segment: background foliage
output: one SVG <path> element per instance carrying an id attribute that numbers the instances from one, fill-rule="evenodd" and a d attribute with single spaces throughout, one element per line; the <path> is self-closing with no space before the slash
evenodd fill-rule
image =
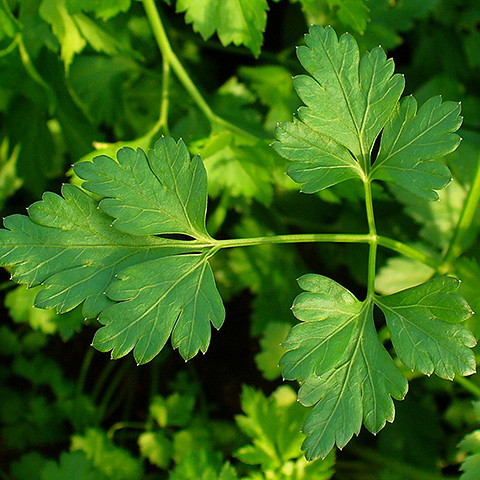
<path id="1" fill-rule="evenodd" d="M 208 230 L 218 238 L 257 236 L 293 232 L 365 232 L 362 191 L 351 181 L 307 197 L 297 193 L 299 186 L 283 175 L 287 163 L 270 148 L 277 122 L 289 121 L 299 104 L 291 77 L 303 72 L 294 54 L 310 24 L 333 25 L 338 32 L 351 31 L 364 53 L 380 44 L 396 62 L 396 71 L 406 74 L 406 94 L 414 93 L 420 104 L 438 93 L 446 100 L 461 101 L 464 120 L 460 133 L 464 140 L 457 151 L 443 159 L 456 178 L 435 203 L 421 201 L 395 188 L 373 190 L 383 235 L 390 235 L 436 256 L 448 249 L 478 163 L 480 144 L 480 12 L 476 0 L 366 0 L 244 0 L 187 0 L 156 2 L 172 46 L 154 38 L 145 9 L 152 2 L 53 0 L 2 0 L 0 7 L 0 200 L 3 215 L 21 212 L 47 189 L 58 193 L 62 182 L 79 182 L 69 169 L 72 163 L 103 153 L 113 155 L 121 145 L 149 148 L 162 133 L 184 139 L 191 152 L 202 154 L 209 178 Z M 284 351 L 279 345 L 295 321 L 289 309 L 300 290 L 294 279 L 309 271 L 331 276 L 361 298 L 366 288 L 366 267 L 359 245 L 320 244 L 299 246 L 271 245 L 221 251 L 213 260 L 217 284 L 226 303 L 226 324 L 213 338 L 208 354 L 185 363 L 168 348 L 150 364 L 137 368 L 131 356 L 114 362 L 89 347 L 97 322 L 86 325 L 78 308 L 62 316 L 32 307 L 38 288 L 15 287 L 3 273 L 4 319 L 0 328 L 0 477 L 12 479 L 233 479 L 240 478 L 263 479 L 429 479 L 457 476 L 462 465 L 462 480 L 474 480 L 480 468 L 480 382 L 476 376 L 450 381 L 410 377 L 411 391 L 404 402 L 396 402 L 397 420 L 374 437 L 365 432 L 336 455 L 307 464 L 300 449 L 304 437 L 298 433 L 307 411 L 295 402 L 295 384 L 281 386 L 278 362 Z M 475 311 L 480 311 L 477 220 L 475 216 L 460 249 L 452 253 L 447 271 L 462 279 L 461 291 Z M 379 250 L 377 292 L 387 294 L 424 281 L 433 274 L 429 266 Z M 479 339 L 480 324 L 474 315 L 468 325 Z"/>

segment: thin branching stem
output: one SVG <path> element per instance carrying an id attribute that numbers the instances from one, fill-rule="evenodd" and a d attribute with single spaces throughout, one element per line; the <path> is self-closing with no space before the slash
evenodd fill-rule
<path id="1" fill-rule="evenodd" d="M 443 260 L 440 269 L 445 273 L 451 269 L 451 265 L 462 252 L 464 241 L 476 213 L 480 200 L 480 156 L 479 156 L 474 177 L 458 221 L 452 238 L 445 252 Z"/>
<path id="2" fill-rule="evenodd" d="M 223 118 L 214 113 L 208 103 L 198 89 L 171 46 L 156 5 L 154 0 L 142 0 L 144 8 L 155 38 L 163 58 L 171 67 L 177 77 L 197 106 L 207 118 L 212 126 L 217 126 L 228 129 L 249 138 L 257 139 L 256 136 L 231 123 Z"/>

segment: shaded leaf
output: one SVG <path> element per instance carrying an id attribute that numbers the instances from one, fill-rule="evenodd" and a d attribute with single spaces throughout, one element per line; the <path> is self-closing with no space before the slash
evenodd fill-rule
<path id="1" fill-rule="evenodd" d="M 352 28 L 359 33 L 363 34 L 367 26 L 367 22 L 369 19 L 369 9 L 363 0 L 327 0 L 330 7 L 338 9 L 336 13 L 340 21 L 345 25 Z"/>
<path id="2" fill-rule="evenodd" d="M 59 463 L 52 461 L 47 461 L 41 471 L 40 478 L 43 480 L 106 480 L 106 477 L 94 467 L 93 463 L 87 458 L 83 452 L 63 452 L 60 456 Z"/>
<path id="3" fill-rule="evenodd" d="M 61 46 L 61 57 L 64 63 L 66 72 L 68 72 L 69 67 L 73 60 L 74 56 L 82 51 L 86 45 L 86 41 L 80 31 L 76 23 L 69 13 L 66 6 L 66 0 L 43 0 L 39 10 L 42 18 L 50 24 L 55 35 L 58 39 Z"/>
<path id="4" fill-rule="evenodd" d="M 263 38 L 263 34 L 266 24 L 268 5 L 266 0 L 244 0 L 240 2 L 236 0 L 177 0 L 176 5 L 177 12 L 186 12 L 185 19 L 187 23 L 192 23 L 194 30 L 200 33 L 205 40 L 209 38 L 216 32 L 223 46 L 233 43 L 238 46 L 243 44 L 252 51 L 255 56 L 259 56 Z"/>
<path id="5" fill-rule="evenodd" d="M 131 0 L 65 0 L 68 11 L 72 14 L 82 11 L 89 11 L 94 12 L 96 17 L 106 20 L 115 16 L 122 12 L 128 11 L 131 5 Z"/>
<path id="6" fill-rule="evenodd" d="M 268 398 L 261 392 L 245 386 L 242 392 L 242 409 L 244 414 L 236 417 L 236 421 L 241 430 L 251 438 L 252 442 L 236 451 L 235 456 L 243 462 L 249 464 L 260 464 L 266 478 L 272 478 L 301 479 L 314 478 L 320 480 L 330 479 L 333 474 L 332 468 L 334 460 L 333 455 L 323 461 L 319 460 L 307 464 L 301 449 L 303 437 L 300 431 L 302 424 L 307 413 L 296 401 L 295 392 L 288 386 L 281 386 Z"/>
<path id="7" fill-rule="evenodd" d="M 88 460 L 90 460 L 98 471 L 108 478 L 122 480 L 138 480 L 142 475 L 142 468 L 139 459 L 135 458 L 126 450 L 115 445 L 102 430 L 90 428 L 86 431 L 85 435 L 74 435 L 72 438 L 71 447 L 72 453 L 70 455 L 84 453 Z"/>
<path id="8" fill-rule="evenodd" d="M 156 432 L 144 432 L 139 436 L 138 441 L 141 455 L 149 460 L 149 462 L 163 469 L 166 469 L 170 463 L 173 452 L 173 447 L 171 442 L 163 432 L 160 431 Z"/>

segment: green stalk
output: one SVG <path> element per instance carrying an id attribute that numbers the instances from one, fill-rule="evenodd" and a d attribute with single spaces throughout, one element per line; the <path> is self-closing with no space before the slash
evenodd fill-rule
<path id="1" fill-rule="evenodd" d="M 367 299 L 371 298 L 374 294 L 375 288 L 376 266 L 376 258 L 378 242 L 374 213 L 372 192 L 371 187 L 371 183 L 367 177 L 364 181 L 365 200 L 367 219 L 369 230 L 369 234 L 371 238 L 369 250 L 368 267 L 367 292 Z"/>
<path id="2" fill-rule="evenodd" d="M 128 364 L 125 362 L 123 362 L 108 385 L 101 401 L 97 410 L 99 420 L 101 421 L 104 420 L 105 415 L 107 411 L 107 408 L 121 381 L 124 377 L 128 368 Z"/>
<path id="3" fill-rule="evenodd" d="M 471 185 L 461 213 L 453 235 L 449 245 L 445 253 L 441 267 L 441 271 L 445 273 L 450 269 L 452 263 L 462 252 L 463 243 L 473 220 L 480 200 L 480 156 L 479 156 L 473 181 Z"/>
<path id="4" fill-rule="evenodd" d="M 244 247 L 271 244 L 312 243 L 374 243 L 385 247 L 437 269 L 439 264 L 438 260 L 419 250 L 394 239 L 383 236 L 368 234 L 318 233 L 320 234 L 289 234 L 258 237 L 232 239 L 214 240 L 214 245 L 196 244 L 193 242 L 187 242 L 187 247 L 190 243 L 193 248 L 201 248 L 214 246 L 216 250 L 224 248 Z"/>
<path id="5" fill-rule="evenodd" d="M 118 422 L 112 425 L 108 431 L 107 435 L 109 439 L 113 440 L 115 433 L 119 430 L 128 428 L 130 429 L 145 430 L 147 426 L 147 423 L 139 422 L 132 422 L 125 421 L 121 422 Z"/>
<path id="6" fill-rule="evenodd" d="M 215 114 L 206 101 L 190 77 L 188 73 L 173 50 L 170 43 L 154 0 L 142 0 L 143 5 L 149 22 L 161 53 L 166 62 L 170 65 L 180 82 L 187 91 L 198 107 L 207 118 L 212 126 L 217 125 L 229 129 L 245 136 L 257 139 L 256 136 L 240 128 Z"/>
<path id="7" fill-rule="evenodd" d="M 434 257 L 427 254 L 415 248 L 405 244 L 399 241 L 386 237 L 382 236 L 377 237 L 378 244 L 384 247 L 388 248 L 412 259 L 417 260 L 424 264 L 429 266 L 437 270 L 439 266 L 439 261 Z"/>
<path id="8" fill-rule="evenodd" d="M 169 97 L 170 75 L 170 65 L 164 57 L 163 61 L 162 78 L 162 96 L 160 114 L 159 122 L 160 126 L 168 136 L 169 133 L 168 123 L 169 107 Z"/>
<path id="9" fill-rule="evenodd" d="M 91 364 L 93 358 L 94 350 L 89 348 L 86 353 L 82 364 L 79 376 L 76 386 L 77 395 L 83 391 L 88 371 Z"/>
<path id="10" fill-rule="evenodd" d="M 328 242 L 337 243 L 368 243 L 372 242 L 373 238 L 371 235 L 365 234 L 288 234 L 284 235 L 280 235 L 257 237 L 233 239 L 215 240 L 217 249 L 237 247 L 242 247 L 272 244 L 305 243 L 324 243 Z"/>

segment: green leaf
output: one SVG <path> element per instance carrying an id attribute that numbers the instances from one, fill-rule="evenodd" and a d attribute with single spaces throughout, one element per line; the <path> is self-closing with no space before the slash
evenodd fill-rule
<path id="1" fill-rule="evenodd" d="M 100 315 L 99 321 L 106 326 L 97 331 L 93 344 L 102 351 L 111 350 L 114 358 L 125 355 L 135 347 L 135 357 L 140 364 L 150 360 L 162 349 L 171 332 L 173 344 L 185 358 L 192 358 L 199 350 L 206 351 L 210 338 L 210 322 L 218 329 L 223 322 L 225 313 L 208 260 L 215 246 L 205 227 L 207 193 L 205 172 L 199 156 L 191 160 L 184 143 L 162 138 L 147 157 L 141 150 L 123 149 L 118 153 L 118 161 L 103 156 L 76 166 L 76 173 L 86 180 L 84 187 L 104 197 L 99 204 L 79 188 L 71 185 L 63 185 L 62 197 L 50 192 L 29 208 L 29 217 L 14 215 L 5 219 L 6 230 L 0 230 L 0 264 L 12 266 L 12 279 L 30 286 L 41 284 L 45 287 L 36 297 L 36 307 L 56 308 L 58 313 L 69 311 L 84 301 L 83 314 L 87 319 Z M 179 240 L 157 236 L 170 233 L 196 237 L 196 241 Z M 104 210 L 117 218 L 112 219 Z"/>
<path id="2" fill-rule="evenodd" d="M 272 322 L 274 321 L 268 323 L 260 340 L 260 345 L 261 351 L 255 356 L 255 360 L 257 367 L 265 378 L 269 380 L 273 380 L 280 376 L 281 372 L 279 365 L 279 361 L 283 355 L 284 351 L 281 345 L 285 339 L 291 327 L 290 323 L 278 322 Z"/>
<path id="3" fill-rule="evenodd" d="M 476 341 L 469 330 L 458 324 L 467 320 L 472 314 L 471 308 L 463 298 L 454 293 L 459 287 L 459 281 L 451 277 L 440 277 L 418 286 L 384 297 L 378 297 L 376 302 L 385 314 L 393 345 L 398 356 L 405 365 L 412 370 L 418 370 L 427 375 L 435 373 L 442 378 L 453 380 L 455 374 L 468 375 L 474 373 L 476 368 L 475 357 L 470 348 L 476 345 Z"/>
<path id="4" fill-rule="evenodd" d="M 460 105 L 453 102 L 442 102 L 440 97 L 432 97 L 417 111 L 417 103 L 411 96 L 398 103 L 405 82 L 401 75 L 393 74 L 394 64 L 378 46 L 360 59 L 358 45 L 348 33 L 338 39 L 333 29 L 314 26 L 306 37 L 306 46 L 298 47 L 298 58 L 310 76 L 302 75 L 295 78 L 295 87 L 299 96 L 306 105 L 298 110 L 298 117 L 291 123 L 281 123 L 277 129 L 275 147 L 280 154 L 293 162 L 286 172 L 296 181 L 303 184 L 302 192 L 313 193 L 352 178 L 385 180 L 428 200 L 438 200 L 437 190 L 444 188 L 451 181 L 451 174 L 446 166 L 433 160 L 452 152 L 461 140 L 454 132 L 461 126 Z M 381 132 L 380 148 L 370 173 L 373 146 Z"/>
<path id="5" fill-rule="evenodd" d="M 5 138 L 0 145 L 0 211 L 2 210 L 8 198 L 14 194 L 22 185 L 22 181 L 18 176 L 16 167 L 20 149 L 19 147 L 14 148 L 10 155 L 8 152 L 9 143 L 7 138 Z"/>
<path id="6" fill-rule="evenodd" d="M 390 294 L 415 286 L 424 282 L 431 278 L 435 274 L 435 269 L 416 260 L 401 256 L 389 258 L 384 266 L 379 269 L 375 278 L 375 290 L 384 295 Z"/>
<path id="7" fill-rule="evenodd" d="M 318 460 L 307 465 L 301 449 L 303 438 L 300 431 L 301 425 L 307 412 L 296 401 L 295 392 L 288 386 L 281 386 L 268 398 L 261 392 L 249 387 L 244 386 L 242 393 L 242 409 L 245 413 L 236 417 L 236 421 L 241 430 L 252 439 L 252 443 L 241 448 L 235 452 L 235 456 L 241 461 L 248 464 L 259 464 L 266 477 L 271 478 L 302 479 L 315 478 L 319 480 L 326 480 L 332 476 L 333 455 L 324 461 Z M 311 478 L 308 473 L 312 474 Z"/>
<path id="8" fill-rule="evenodd" d="M 177 0 L 176 7 L 177 12 L 186 12 L 185 19 L 187 23 L 192 23 L 195 31 L 200 33 L 205 40 L 209 38 L 216 32 L 223 46 L 233 43 L 237 46 L 244 44 L 255 56 L 259 56 L 263 38 L 263 34 L 266 24 L 268 5 L 266 0 L 245 0 L 241 1 L 235 0 Z"/>
<path id="9" fill-rule="evenodd" d="M 60 456 L 59 464 L 53 461 L 47 461 L 41 471 L 40 478 L 43 480 L 106 480 L 106 477 L 102 473 L 95 469 L 91 461 L 87 458 L 83 452 L 63 452 Z"/>
<path id="10" fill-rule="evenodd" d="M 339 40 L 331 27 L 312 26 L 306 38 L 306 46 L 298 47 L 298 59 L 311 76 L 299 75 L 294 81 L 298 95 L 306 105 L 298 110 L 298 118 L 291 124 L 280 124 L 277 135 L 278 141 L 273 145 L 279 153 L 294 162 L 288 172 L 295 180 L 305 184 L 302 190 L 312 193 L 350 178 L 363 178 L 365 166 L 369 159 L 375 140 L 393 112 L 404 87 L 404 79 L 400 74 L 393 75 L 394 65 L 392 59 L 388 60 L 380 46 L 360 58 L 358 47 L 353 37 L 345 33 Z"/>
<path id="11" fill-rule="evenodd" d="M 162 469 L 167 469 L 172 457 L 173 451 L 173 447 L 172 443 L 163 432 L 159 431 L 155 432 L 144 432 L 139 436 L 138 440 L 141 456 L 148 458 L 149 462 L 157 466 Z"/>
<path id="12" fill-rule="evenodd" d="M 340 21 L 345 25 L 352 28 L 359 33 L 363 34 L 367 26 L 367 22 L 369 19 L 369 10 L 364 1 L 362 0 L 326 0 L 331 8 L 338 8 L 336 13 Z"/>
<path id="13" fill-rule="evenodd" d="M 115 16 L 122 12 L 128 11 L 131 5 L 131 0 L 65 0 L 66 7 L 71 14 L 74 14 L 83 11 L 89 11 L 94 12 L 96 17 L 106 20 Z"/>
<path id="14" fill-rule="evenodd" d="M 185 144 L 180 140 L 177 144 L 172 138 L 163 137 L 147 155 L 141 150 L 125 148 L 118 152 L 116 161 L 106 156 L 98 156 L 91 162 L 83 162 L 75 165 L 75 173 L 85 181 L 82 186 L 87 190 L 106 198 L 100 201 L 100 208 L 115 219 L 113 225 L 118 230 L 135 235 L 181 234 L 204 240 L 210 239 L 205 226 L 207 199 L 207 182 L 205 170 L 199 155 L 191 159 Z"/>
<path id="15" fill-rule="evenodd" d="M 453 102 L 442 102 L 440 96 L 429 99 L 417 112 L 417 101 L 412 97 L 405 97 L 398 108 L 385 127 L 382 137 L 379 152 L 372 170 L 371 178 L 382 179 L 393 183 L 420 197 L 430 200 L 438 200 L 438 194 L 433 190 L 439 190 L 447 186 L 451 180 L 451 175 L 449 170 L 444 164 L 430 161 L 454 151 L 460 143 L 460 137 L 454 133 L 460 126 L 463 119 L 459 116 L 461 104 Z"/>
<path id="16" fill-rule="evenodd" d="M 373 318 L 373 305 L 370 301 L 360 302 L 347 290 L 332 280 L 318 275 L 309 274 L 299 278 L 299 285 L 306 291 L 298 296 L 293 305 L 293 313 L 302 323 L 294 327 L 284 343 L 287 352 L 281 360 L 284 378 L 288 380 L 298 379 L 302 385 L 299 392 L 299 401 L 306 406 L 315 405 L 304 424 L 304 431 L 308 436 L 303 445 L 308 460 L 326 456 L 335 444 L 340 448 L 346 445 L 354 433 L 358 435 L 362 422 L 373 433 L 380 431 L 387 421 L 392 422 L 394 418 L 394 406 L 391 397 L 401 400 L 407 392 L 407 382 L 379 340 L 375 330 Z"/>
<path id="17" fill-rule="evenodd" d="M 254 199 L 266 205 L 271 203 L 273 195 L 273 184 L 272 172 L 274 164 L 273 153 L 264 143 L 260 141 L 254 144 L 246 144 L 234 134 L 228 131 L 224 131 L 216 135 L 212 135 L 201 150 L 209 176 L 209 192 L 211 196 L 217 197 L 224 191 L 233 197 L 244 197 L 248 199 Z"/>
<path id="18" fill-rule="evenodd" d="M 39 10 L 42 18 L 50 24 L 55 35 L 58 39 L 61 46 L 61 57 L 64 63 L 67 72 L 73 60 L 74 56 L 82 51 L 86 45 L 86 41 L 83 37 L 76 23 L 69 13 L 66 6 L 66 0 L 43 0 Z"/>
<path id="19" fill-rule="evenodd" d="M 171 335 L 173 348 L 177 348 L 184 359 L 189 360 L 200 350 L 205 353 L 209 345 L 211 333 L 210 322 L 217 330 L 222 326 L 225 315 L 222 300 L 218 292 L 210 265 L 205 256 L 195 255 L 181 255 L 154 260 L 129 267 L 117 275 L 118 281 L 111 285 L 106 292 L 109 298 L 117 302 L 99 315 L 99 322 L 106 326 L 95 333 L 93 345 L 102 352 L 112 350 L 112 358 L 122 357 L 134 349 L 134 356 L 139 364 L 148 362 L 160 352 Z"/>
<path id="20" fill-rule="evenodd" d="M 461 475 L 460 480 L 475 480 L 478 475 L 480 467 L 480 430 L 475 430 L 463 438 L 459 445 L 460 449 L 469 453 L 461 465 L 461 469 L 464 473 Z"/>
<path id="21" fill-rule="evenodd" d="M 39 294 L 35 306 L 43 308 L 56 308 L 58 313 L 69 311 L 85 300 L 83 311 L 86 318 L 93 318 L 111 302 L 104 293 L 117 271 L 133 263 L 163 256 L 167 253 L 175 253 L 175 248 L 171 250 L 171 242 L 157 237 L 136 237 L 124 234 L 111 227 L 112 219 L 100 210 L 96 202 L 78 188 L 70 185 L 64 185 L 62 189 L 63 197 L 50 193 L 44 194 L 42 201 L 32 204 L 29 208 L 29 217 L 14 214 L 4 220 L 5 230 L 0 230 L 0 261 L 2 265 L 13 266 L 12 279 L 29 287 L 41 284 L 45 287 Z"/>
<path id="22" fill-rule="evenodd" d="M 168 426 L 173 426 L 186 427 L 191 422 L 192 414 L 195 403 L 195 398 L 191 395 L 182 395 L 177 392 L 166 398 L 159 396 L 155 396 L 150 405 L 150 414 L 156 421 L 160 427 L 164 428 Z"/>
<path id="23" fill-rule="evenodd" d="M 103 473 L 107 478 L 119 480 L 138 480 L 142 475 L 142 468 L 139 459 L 135 458 L 126 450 L 115 445 L 102 430 L 90 428 L 86 431 L 85 435 L 76 435 L 72 436 L 71 448 L 72 452 L 84 453 L 93 464 L 98 471 Z"/>

